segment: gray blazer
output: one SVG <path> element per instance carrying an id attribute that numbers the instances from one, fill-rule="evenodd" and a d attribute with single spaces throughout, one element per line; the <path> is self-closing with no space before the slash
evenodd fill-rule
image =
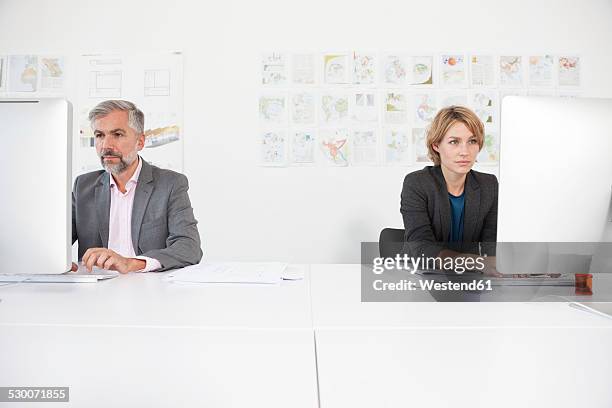
<path id="1" fill-rule="evenodd" d="M 202 257 L 201 243 L 196 221 L 194 217 L 188 194 L 188 181 L 185 175 L 150 165 L 141 158 L 142 166 L 135 192 L 131 222 L 133 246 L 136 254 L 157 259 L 162 265 L 162 270 L 172 269 L 198 263 Z M 82 175 L 75 180 L 72 196 L 72 242 L 78 241 L 78 257 L 80 261 L 86 250 L 93 247 L 108 247 L 110 202 L 110 174 L 102 169 Z"/>
<path id="2" fill-rule="evenodd" d="M 401 204 L 400 211 L 403 217 L 405 232 L 405 250 L 414 256 L 426 255 L 434 258 L 443 249 L 448 248 L 460 251 L 479 254 L 477 242 L 482 242 L 486 253 L 493 255 L 497 234 L 497 218 L 498 184 L 497 178 L 493 175 L 479 172 L 472 170 L 467 174 L 465 188 L 464 231 L 463 244 L 458 247 L 451 244 L 447 244 L 450 232 L 451 212 L 446 184 L 440 166 L 428 166 L 421 170 L 408 174 L 405 178 L 401 195 Z"/>

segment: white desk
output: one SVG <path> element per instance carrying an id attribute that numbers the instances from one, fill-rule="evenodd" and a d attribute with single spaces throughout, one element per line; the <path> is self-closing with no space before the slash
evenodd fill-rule
<path id="1" fill-rule="evenodd" d="M 360 297 L 360 269 L 358 265 L 319 265 L 311 267 L 311 287 L 314 325 L 316 334 L 321 407 L 491 407 L 612 407 L 612 321 L 570 308 L 564 303 L 362 303 Z"/>
<path id="2" fill-rule="evenodd" d="M 317 406 L 315 359 L 307 275 L 304 281 L 288 282 L 279 287 L 249 287 L 167 283 L 161 279 L 164 274 L 125 274 L 109 281 L 92 284 L 19 284 L 0 288 L 0 386 L 70 386 L 70 404 L 55 403 L 54 406 L 91 407 L 236 407 L 240 406 L 291 407 L 313 407 Z M 19 408 L 30 404 L 18 403 Z"/>
<path id="3" fill-rule="evenodd" d="M 161 280 L 163 274 L 132 274 L 96 284 L 22 284 L 0 288 L 0 385 L 27 386 L 70 386 L 70 403 L 53 406 L 122 407 L 213 406 L 317 407 L 317 379 L 322 407 L 526 407 L 611 407 L 612 321 L 569 308 L 565 303 L 360 303 L 360 265 L 314 265 L 303 282 L 289 282 L 280 287 L 253 287 L 169 284 Z M 315 360 L 313 329 L 317 335 Z"/>

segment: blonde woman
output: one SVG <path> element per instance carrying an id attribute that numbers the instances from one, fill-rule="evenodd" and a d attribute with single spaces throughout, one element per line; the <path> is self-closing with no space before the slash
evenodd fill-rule
<path id="1" fill-rule="evenodd" d="M 491 243 L 496 242 L 498 183 L 497 178 L 493 175 L 471 170 L 484 143 L 484 126 L 474 112 L 467 108 L 459 106 L 450 106 L 439 111 L 428 130 L 427 137 L 428 154 L 434 165 L 408 174 L 405 178 L 401 195 L 401 212 L 404 222 L 406 247 L 413 256 L 442 257 L 469 254 L 481 255 L 484 247 L 489 249 L 489 255 L 493 255 Z M 494 258 L 489 258 L 486 271 L 496 274 L 494 270 Z"/>

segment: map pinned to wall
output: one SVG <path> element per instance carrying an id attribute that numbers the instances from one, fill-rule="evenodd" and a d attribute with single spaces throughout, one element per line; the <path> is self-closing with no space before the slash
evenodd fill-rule
<path id="1" fill-rule="evenodd" d="M 78 131 L 77 141 L 73 150 L 74 162 L 74 175 L 101 168 L 100 162 L 95 151 L 95 141 L 88 117 L 89 111 L 100 102 L 110 99 L 119 99 L 131 101 L 145 114 L 145 147 L 139 153 L 144 159 L 157 166 L 182 172 L 183 166 L 183 62 L 181 52 L 169 53 L 124 55 L 89 54 L 81 56 L 78 62 L 78 102 L 75 108 Z"/>
<path id="2" fill-rule="evenodd" d="M 38 57 L 35 55 L 11 55 L 9 58 L 9 92 L 36 92 L 38 89 L 38 77 L 39 73 L 38 68 Z"/>

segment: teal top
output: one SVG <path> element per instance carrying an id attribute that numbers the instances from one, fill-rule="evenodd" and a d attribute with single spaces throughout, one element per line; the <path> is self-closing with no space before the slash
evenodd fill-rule
<path id="1" fill-rule="evenodd" d="M 455 196 L 449 193 L 448 195 L 449 197 L 451 209 L 451 225 L 449 237 L 449 242 L 461 242 L 463 239 L 464 219 L 465 197 L 464 191 L 460 196 Z"/>

